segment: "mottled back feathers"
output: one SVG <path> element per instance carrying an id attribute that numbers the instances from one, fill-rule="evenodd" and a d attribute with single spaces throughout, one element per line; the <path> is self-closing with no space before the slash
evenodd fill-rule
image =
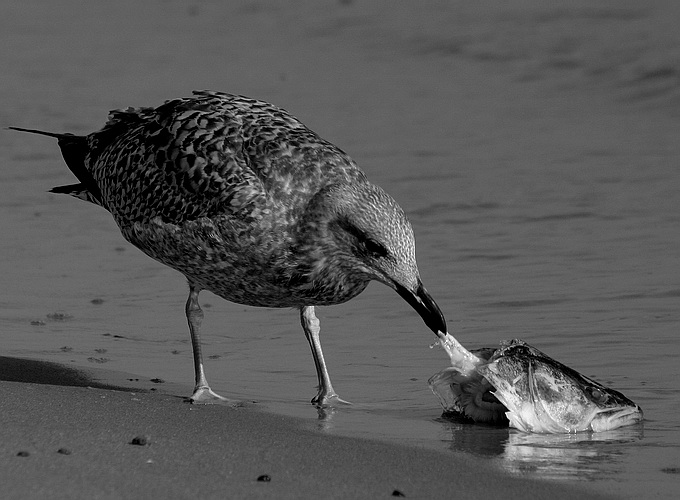
<path id="1" fill-rule="evenodd" d="M 320 138 L 292 116 L 271 104 L 238 96 L 213 92 L 197 92 L 193 98 L 171 100 L 156 108 L 143 108 L 112 112 L 109 120 L 102 130 L 88 136 L 89 150 L 85 160 L 102 193 L 103 203 L 121 225 L 158 218 L 175 223 L 223 214 L 237 214 L 242 218 L 257 217 L 263 211 L 275 209 L 278 213 L 299 207 L 326 183 L 363 180 L 363 174 L 343 151 Z"/>
<path id="2" fill-rule="evenodd" d="M 142 108 L 113 111 L 103 129 L 84 137 L 67 134 L 44 133 L 58 138 L 66 162 L 81 183 L 53 189 L 103 206 L 112 214 L 124 237 L 151 257 L 183 273 L 191 283 L 236 303 L 271 307 L 299 307 L 305 305 L 337 304 L 355 297 L 372 280 L 379 280 L 394 288 L 417 289 L 419 281 L 412 228 L 400 207 L 385 191 L 370 183 L 348 155 L 304 126 L 300 121 L 270 103 L 223 93 L 202 91 L 189 98 L 170 100 L 156 108 Z"/>

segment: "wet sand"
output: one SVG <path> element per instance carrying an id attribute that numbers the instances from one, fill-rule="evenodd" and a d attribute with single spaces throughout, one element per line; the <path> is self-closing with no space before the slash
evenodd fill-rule
<path id="1" fill-rule="evenodd" d="M 511 478 L 500 473 L 488 462 L 460 453 L 440 453 L 425 449 L 330 435 L 305 427 L 304 421 L 260 411 L 255 404 L 238 407 L 190 405 L 178 396 L 148 392 L 109 389 L 89 379 L 86 374 L 57 364 L 3 357 L 0 387 L 0 475 L 4 498 L 313 498 L 377 498 L 395 496 L 414 498 L 572 498 L 583 493 L 562 485 Z M 43 383 L 17 381 L 39 380 Z"/>

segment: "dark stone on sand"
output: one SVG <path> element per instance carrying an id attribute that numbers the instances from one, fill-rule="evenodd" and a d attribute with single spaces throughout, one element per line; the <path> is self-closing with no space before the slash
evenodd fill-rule
<path id="1" fill-rule="evenodd" d="M 22 457 L 26 457 L 30 455 L 31 454 L 27 451 L 19 451 L 17 454 L 17 456 Z"/>
<path id="2" fill-rule="evenodd" d="M 66 448 L 59 448 L 57 451 L 57 453 L 64 455 L 69 455 L 72 453 L 71 450 L 70 450 Z"/>
<path id="3" fill-rule="evenodd" d="M 109 362 L 107 361 L 111 361 L 107 358 L 102 357 L 96 358 L 98 357 L 89 357 L 88 356 L 87 361 L 92 363 L 103 364 Z"/>
<path id="4" fill-rule="evenodd" d="M 51 313 L 47 314 L 47 318 L 53 321 L 65 321 L 69 320 L 73 318 L 73 316 L 67 313 L 61 312 L 53 312 L 55 313 Z"/>
<path id="5" fill-rule="evenodd" d="M 258 476 L 257 481 L 260 482 L 269 482 L 271 481 L 271 477 L 269 475 L 265 474 Z"/>
<path id="6" fill-rule="evenodd" d="M 140 435 L 135 437 L 131 440 L 130 444 L 140 446 L 147 446 L 151 444 L 151 441 L 150 436 L 146 435 Z"/>

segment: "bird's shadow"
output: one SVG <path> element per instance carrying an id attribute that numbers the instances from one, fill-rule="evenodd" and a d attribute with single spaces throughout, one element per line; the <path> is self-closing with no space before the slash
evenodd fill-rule
<path id="1" fill-rule="evenodd" d="M 113 385 L 100 382 L 89 376 L 87 372 L 62 365 L 58 363 L 29 359 L 0 356 L 0 381 L 28 383 L 80 387 L 86 387 L 111 390 L 147 392 L 147 389 Z"/>

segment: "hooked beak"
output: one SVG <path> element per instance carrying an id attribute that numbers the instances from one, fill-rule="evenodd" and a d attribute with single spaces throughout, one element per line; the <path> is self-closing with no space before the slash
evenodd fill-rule
<path id="1" fill-rule="evenodd" d="M 439 337 L 447 332 L 446 321 L 440 309 L 423 285 L 419 280 L 415 292 L 397 284 L 396 289 L 397 293 L 416 310 L 428 327 Z"/>

